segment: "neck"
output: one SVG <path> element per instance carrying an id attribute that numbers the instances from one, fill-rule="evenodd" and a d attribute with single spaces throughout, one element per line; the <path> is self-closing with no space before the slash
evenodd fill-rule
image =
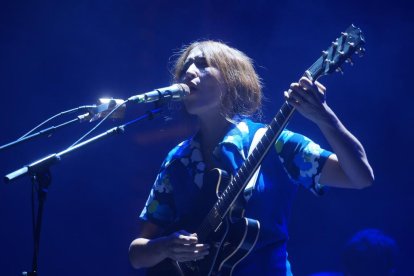
<path id="1" fill-rule="evenodd" d="M 200 129 L 201 146 L 208 152 L 212 150 L 221 140 L 227 131 L 231 123 L 224 118 L 221 114 L 215 114 L 209 117 L 201 116 L 199 117 Z"/>

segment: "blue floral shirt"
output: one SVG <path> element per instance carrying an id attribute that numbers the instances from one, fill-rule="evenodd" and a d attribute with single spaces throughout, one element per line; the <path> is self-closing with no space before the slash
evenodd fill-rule
<path id="1" fill-rule="evenodd" d="M 286 257 L 287 223 L 293 198 L 298 186 L 301 185 L 315 193 L 319 193 L 321 187 L 318 182 L 323 165 L 331 153 L 301 134 L 295 133 L 284 129 L 274 145 L 274 150 L 270 151 L 262 163 L 258 179 L 253 189 L 253 193 L 247 204 L 245 216 L 251 218 L 259 220 L 261 226 L 259 239 L 255 247 L 256 252 L 270 250 L 274 253 L 264 255 L 274 256 L 268 262 L 274 266 L 281 265 L 286 269 Z M 189 214 L 196 203 L 192 199 L 196 198 L 201 189 L 206 168 L 196 135 L 178 145 L 169 152 L 161 167 L 140 218 L 165 228 Z M 244 120 L 232 126 L 232 127 L 216 147 L 213 153 L 213 158 L 217 166 L 232 174 L 236 172 L 248 155 L 250 145 L 257 130 L 266 126 L 249 120 Z M 268 273 L 261 266 L 253 268 L 257 271 L 259 267 L 263 273 Z M 248 258 L 254 258 L 254 252 L 249 254 Z M 263 257 L 259 257 L 262 262 Z"/>

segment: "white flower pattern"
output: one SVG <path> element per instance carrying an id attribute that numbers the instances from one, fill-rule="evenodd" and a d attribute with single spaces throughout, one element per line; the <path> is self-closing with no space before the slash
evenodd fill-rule
<path id="1" fill-rule="evenodd" d="M 322 150 L 319 145 L 314 143 L 314 142 L 310 141 L 303 152 L 303 160 L 311 166 L 307 168 L 301 168 L 300 172 L 300 176 L 303 177 L 311 177 L 316 175 L 318 171 L 320 154 Z"/>
<path id="2" fill-rule="evenodd" d="M 159 174 L 155 182 L 154 187 L 155 190 L 160 193 L 171 193 L 173 189 L 169 179 L 169 176 L 166 174 L 161 174 L 163 173 Z"/>

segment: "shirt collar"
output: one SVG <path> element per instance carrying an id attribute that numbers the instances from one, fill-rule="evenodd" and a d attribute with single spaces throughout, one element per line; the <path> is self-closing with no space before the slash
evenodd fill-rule
<path id="1" fill-rule="evenodd" d="M 246 156 L 248 149 L 250 141 L 249 137 L 250 130 L 251 132 L 250 126 L 252 122 L 248 119 L 244 119 L 234 123 L 233 122 L 229 130 L 225 135 L 223 139 L 217 146 L 215 151 L 221 149 L 219 148 L 230 146 L 228 147 L 233 148 L 243 156 L 243 158 Z M 178 159 L 183 157 L 187 157 L 191 154 L 193 147 L 200 148 L 198 134 L 197 132 L 194 136 L 184 141 L 179 144 L 171 155 L 169 160 Z"/>

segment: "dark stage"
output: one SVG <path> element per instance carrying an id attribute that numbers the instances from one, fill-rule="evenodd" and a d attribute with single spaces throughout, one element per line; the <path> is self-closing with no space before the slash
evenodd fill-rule
<path id="1" fill-rule="evenodd" d="M 329 189 L 319 198 L 301 188 L 294 203 L 289 226 L 290 236 L 288 251 L 294 275 L 309 275 L 320 272 L 341 272 L 341 253 L 346 242 L 358 230 L 376 227 L 396 240 L 399 250 L 397 268 L 400 275 L 412 275 L 414 270 L 411 259 L 414 248 L 414 208 L 413 153 L 414 129 L 412 75 L 414 16 L 412 5 L 409 1 L 282 1 L 160 1 L 101 0 L 45 1 L 2 0 L 0 4 L 0 92 L 3 98 L 0 110 L 0 145 L 13 141 L 50 116 L 78 106 L 95 104 L 99 98 L 110 97 L 122 99 L 157 88 L 168 86 L 171 80 L 170 69 L 174 54 L 184 45 L 196 40 L 207 39 L 219 40 L 239 49 L 251 57 L 264 84 L 264 123 L 272 118 L 284 101 L 283 92 L 320 56 L 322 51 L 352 23 L 361 28 L 366 40 L 364 57 L 354 59 L 354 66 L 344 65 L 344 75 L 338 73 L 319 79 L 327 88 L 327 101 L 343 122 L 363 144 L 375 173 L 374 186 L 361 190 Z M 193 131 L 192 122 L 184 118 L 182 108 L 175 104 L 167 113 L 154 119 L 129 126 L 123 135 L 116 135 L 92 144 L 65 157 L 51 169 L 53 179 L 45 203 L 41 233 L 38 275 L 142 275 L 129 265 L 128 246 L 136 236 L 138 218 L 162 161 L 169 150 Z M 27 176 L 8 184 L 0 183 L 0 275 L 15 276 L 31 269 L 33 248 L 31 194 L 33 188 Z M 41 137 L 0 152 L 0 172 L 3 176 L 48 154 L 63 151 L 95 125 L 84 121 L 61 129 L 49 137 Z M 299 132 L 317 141 L 325 148 L 329 146 L 316 126 L 296 113 L 289 124 L 289 129 Z M 127 104 L 125 118 L 120 121 L 107 120 L 90 137 L 144 114 L 153 104 Z M 60 117 L 46 126 L 57 125 L 81 114 L 76 113 Z"/>

